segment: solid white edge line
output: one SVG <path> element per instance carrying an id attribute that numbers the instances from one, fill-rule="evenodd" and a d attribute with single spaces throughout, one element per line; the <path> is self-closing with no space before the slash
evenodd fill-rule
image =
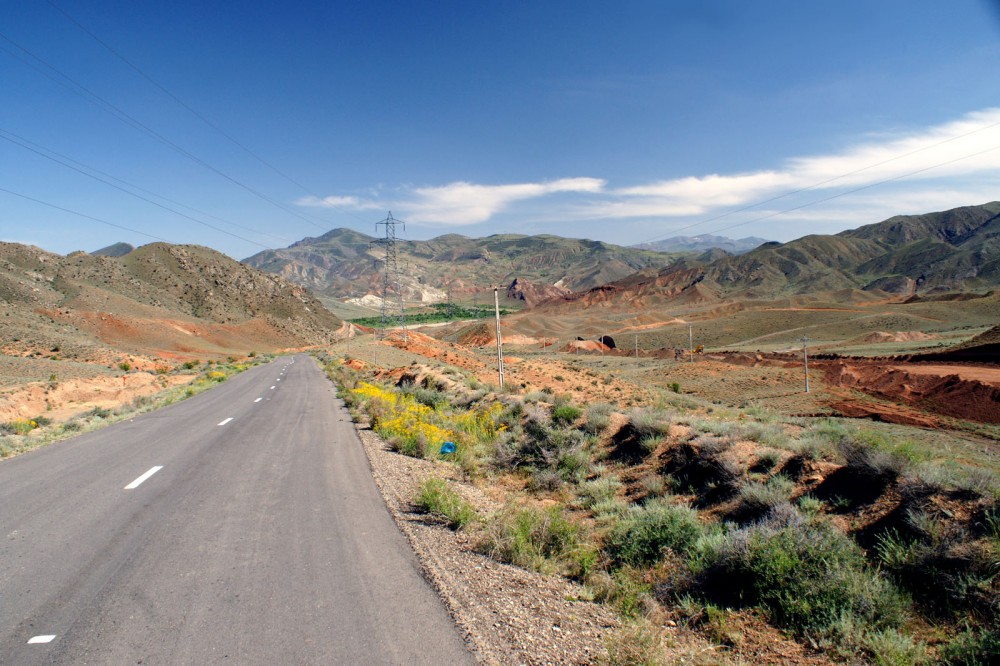
<path id="1" fill-rule="evenodd" d="M 57 635 L 39 635 L 33 637 L 27 641 L 27 644 L 43 644 L 48 643 L 55 639 Z"/>
<path id="2" fill-rule="evenodd" d="M 154 466 L 146 472 L 124 488 L 124 489 L 129 490 L 136 488 L 153 475 L 162 469 L 162 466 Z"/>
<path id="3" fill-rule="evenodd" d="M 233 420 L 233 417 L 228 417 L 216 425 L 221 426 L 225 425 Z"/>

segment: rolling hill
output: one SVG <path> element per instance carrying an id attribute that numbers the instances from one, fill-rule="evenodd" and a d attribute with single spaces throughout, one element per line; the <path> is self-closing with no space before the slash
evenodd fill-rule
<path id="1" fill-rule="evenodd" d="M 636 275 L 599 288 L 565 297 L 562 302 L 660 302 L 706 302 L 736 299 L 769 299 L 825 293 L 839 299 L 869 299 L 880 296 L 911 297 L 953 292 L 987 291 L 1000 285 L 1000 201 L 921 215 L 899 216 L 834 235 L 811 235 L 786 243 L 769 242 L 743 255 L 682 259 L 651 277 Z"/>
<path id="2" fill-rule="evenodd" d="M 164 355 L 223 355 L 239 351 L 262 351 L 327 343 L 335 339 L 342 324 L 302 287 L 239 263 L 209 248 L 153 243 L 118 256 L 105 256 L 76 252 L 64 257 L 20 244 L 0 243 L 0 332 L 5 343 L 3 352 L 15 355 L 55 350 L 64 358 L 88 358 L 103 348 Z"/>
<path id="3" fill-rule="evenodd" d="M 597 241 L 571 239 L 547 235 L 530 236 L 507 234 L 478 238 L 450 234 L 424 241 L 398 241 L 397 248 L 399 265 L 403 268 L 405 297 L 409 302 L 434 302 L 446 300 L 449 290 L 455 299 L 468 298 L 495 285 L 507 286 L 516 279 L 575 291 L 584 290 L 646 270 L 656 271 L 671 263 L 676 255 L 618 246 Z M 246 264 L 271 272 L 311 289 L 318 295 L 337 299 L 356 298 L 381 292 L 383 249 L 374 244 L 376 238 L 347 229 L 335 229 L 317 238 L 307 238 L 284 249 L 266 250 L 244 260 Z"/>

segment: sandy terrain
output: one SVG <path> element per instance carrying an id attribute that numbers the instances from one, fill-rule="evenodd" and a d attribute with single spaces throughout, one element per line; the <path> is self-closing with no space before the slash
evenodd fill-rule
<path id="1" fill-rule="evenodd" d="M 72 379 L 65 381 L 34 383 L 5 389 L 0 394 L 0 422 L 44 416 L 55 421 L 63 421 L 95 408 L 114 408 L 142 396 L 152 395 L 170 387 L 190 382 L 194 375 L 159 375 L 147 372 L 134 372 L 112 377 L 107 376 Z"/>

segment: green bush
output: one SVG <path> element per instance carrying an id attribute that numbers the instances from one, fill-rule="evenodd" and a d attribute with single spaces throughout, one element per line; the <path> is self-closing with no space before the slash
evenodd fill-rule
<path id="1" fill-rule="evenodd" d="M 895 627 L 903 620 L 905 603 L 903 598 L 881 574 L 869 567 L 860 548 L 847 536 L 826 524 L 805 523 L 793 513 L 756 524 L 726 534 L 701 550 L 697 585 L 704 594 L 725 604 L 759 606 L 767 609 L 774 623 L 800 636 L 821 636 L 846 618 L 872 630 Z"/>
<path id="2" fill-rule="evenodd" d="M 486 523 L 483 537 L 478 545 L 478 550 L 495 559 L 529 569 L 550 573 L 558 571 L 569 573 L 579 573 L 579 555 L 590 553 L 580 542 L 580 528 L 565 517 L 561 508 L 555 506 L 544 510 L 531 507 L 509 508 L 491 517 Z"/>
<path id="3" fill-rule="evenodd" d="M 571 405 L 566 404 L 555 406 L 552 411 L 552 420 L 555 424 L 564 425 L 568 425 L 574 422 L 583 413 L 580 409 Z"/>
<path id="4" fill-rule="evenodd" d="M 581 484 L 578 489 L 579 503 L 583 508 L 590 508 L 601 502 L 614 499 L 622 486 L 621 483 L 616 475 L 608 475 L 599 477 L 595 479 L 589 480 Z"/>
<path id="5" fill-rule="evenodd" d="M 586 421 L 584 425 L 584 429 L 591 434 L 597 434 L 603 432 L 610 424 L 610 416 L 613 411 L 613 407 L 606 403 L 599 403 L 590 404 L 586 410 Z"/>
<path id="6" fill-rule="evenodd" d="M 740 488 L 739 493 L 740 501 L 733 513 L 733 517 L 739 520 L 748 520 L 760 518 L 781 504 L 788 502 L 794 489 L 794 483 L 787 477 L 779 473 L 765 482 L 751 482 Z"/>
<path id="7" fill-rule="evenodd" d="M 632 507 L 608 535 L 605 545 L 605 550 L 611 559 L 619 564 L 639 566 L 653 564 L 662 557 L 664 549 L 668 548 L 678 553 L 685 553 L 696 541 L 703 530 L 693 509 L 659 500 L 643 506 Z"/>
<path id="8" fill-rule="evenodd" d="M 473 506 L 461 498 L 455 491 L 448 487 L 447 482 L 439 478 L 428 478 L 421 485 L 414 501 L 418 509 L 422 511 L 444 520 L 452 529 L 461 529 L 479 517 Z"/>
<path id="9" fill-rule="evenodd" d="M 996 663 L 997 655 L 1000 655 L 1000 628 L 995 627 L 978 632 L 970 629 L 957 636 L 947 645 L 942 654 L 943 662 L 952 666 L 988 666 Z"/>

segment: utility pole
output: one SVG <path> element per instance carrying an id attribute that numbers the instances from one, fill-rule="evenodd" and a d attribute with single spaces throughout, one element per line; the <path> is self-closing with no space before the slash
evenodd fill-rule
<path id="1" fill-rule="evenodd" d="M 693 335 L 692 325 L 689 323 L 689 345 L 690 359 L 690 363 L 693 363 L 694 358 Z"/>
<path id="2" fill-rule="evenodd" d="M 804 370 L 805 390 L 806 394 L 810 392 L 809 383 L 808 362 L 807 341 L 807 337 L 803 336 L 803 356 Z"/>
<path id="3" fill-rule="evenodd" d="M 498 292 L 498 287 L 494 287 L 495 305 L 496 336 L 498 364 L 499 386 L 502 390 L 504 386 L 504 371 L 500 322 L 500 314 Z"/>
<path id="4" fill-rule="evenodd" d="M 385 219 L 376 223 L 376 231 L 379 226 L 385 226 L 385 237 L 372 242 L 381 245 L 385 248 L 383 282 L 382 286 L 380 318 L 380 330 L 383 337 L 387 328 L 394 322 L 403 330 L 404 339 L 406 339 L 406 324 L 403 293 L 397 257 L 396 238 L 396 225 L 401 224 L 405 230 L 405 223 L 394 218 L 390 211 Z M 394 304 L 391 312 L 389 303 L 390 289 L 394 284 L 398 305 L 398 314 Z"/>
<path id="5" fill-rule="evenodd" d="M 638 350 L 638 343 L 637 334 L 635 337 L 635 356 L 637 359 L 639 355 Z"/>

